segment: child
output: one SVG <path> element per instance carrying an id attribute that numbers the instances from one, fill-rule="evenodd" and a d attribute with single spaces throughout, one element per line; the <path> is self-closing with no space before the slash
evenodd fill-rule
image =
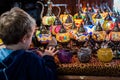
<path id="1" fill-rule="evenodd" d="M 53 56 L 59 51 L 55 51 L 55 48 L 49 47 L 48 50 L 47 48 L 43 54 L 39 51 L 38 52 L 39 55 L 41 55 L 41 57 L 31 51 L 27 50 L 29 48 L 35 28 L 36 24 L 34 19 L 31 17 L 24 11 L 19 8 L 12 8 L 11 10 L 7 12 L 2 14 L 0 17 L 0 37 L 3 41 L 4 45 L 5 43 L 6 48 L 2 48 L 0 51 L 0 80 L 56 80 L 56 66 Z"/>

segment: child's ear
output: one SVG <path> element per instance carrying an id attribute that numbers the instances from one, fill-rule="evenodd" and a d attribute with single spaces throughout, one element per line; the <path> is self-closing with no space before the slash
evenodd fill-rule
<path id="1" fill-rule="evenodd" d="M 25 34 L 21 40 L 22 43 L 26 43 L 27 35 L 26 36 Z"/>

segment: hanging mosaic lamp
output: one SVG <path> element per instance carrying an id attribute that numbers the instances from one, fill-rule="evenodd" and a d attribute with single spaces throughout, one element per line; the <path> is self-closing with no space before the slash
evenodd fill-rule
<path id="1" fill-rule="evenodd" d="M 104 20 L 104 22 L 102 26 L 103 28 L 103 30 L 107 31 L 111 30 L 110 31 L 114 28 L 114 23 L 112 19 L 112 18 L 109 13 L 108 14 Z"/>
<path id="2" fill-rule="evenodd" d="M 67 9 L 67 6 L 65 6 L 65 10 L 64 14 L 62 14 L 60 15 L 60 19 L 65 27 L 69 27 L 68 28 L 72 26 L 73 18 L 72 16 Z"/>
<path id="3" fill-rule="evenodd" d="M 92 35 L 92 37 L 94 40 L 99 42 L 100 41 L 104 41 L 106 37 L 106 33 L 102 28 L 100 23 L 99 21 L 95 29 L 95 30 Z"/>
<path id="4" fill-rule="evenodd" d="M 41 25 L 39 29 L 39 30 L 36 31 L 36 35 L 37 39 L 41 44 L 45 44 L 49 43 L 50 40 L 52 40 L 52 36 L 50 32 L 50 31 L 47 30 L 45 26 Z"/>
<path id="5" fill-rule="evenodd" d="M 56 34 L 56 40 L 59 42 L 63 42 L 64 43 L 65 42 L 69 42 L 70 41 L 70 37 L 69 32 L 67 32 L 63 25 L 62 25 L 59 31 L 60 32 Z"/>
<path id="6" fill-rule="evenodd" d="M 82 4 L 80 4 L 80 9 L 79 7 L 78 14 L 77 12 L 74 16 L 74 20 L 77 27 L 79 27 L 79 26 L 85 17 L 85 13 L 83 13 L 82 6 Z"/>
<path id="7" fill-rule="evenodd" d="M 77 32 L 77 25 L 76 27 L 75 23 L 74 21 L 70 30 L 69 31 L 71 40 L 72 39 L 74 39 L 74 36 Z"/>
<path id="8" fill-rule="evenodd" d="M 115 26 L 111 32 L 110 31 L 109 37 L 111 41 L 120 41 L 120 29 L 118 23 L 116 21 Z"/>
<path id="9" fill-rule="evenodd" d="M 94 24 L 96 24 L 97 26 L 98 22 L 100 22 L 101 26 L 103 24 L 104 20 L 102 17 L 102 14 L 101 16 L 100 11 L 98 11 L 97 14 L 93 15 L 92 17 Z"/>
<path id="10" fill-rule="evenodd" d="M 42 16 L 42 21 L 43 25 L 45 25 L 49 26 L 53 24 L 55 20 L 56 17 L 55 16 L 52 12 L 52 6 L 53 2 L 52 4 L 51 0 L 48 0 L 47 4 L 48 6 L 47 14 L 43 17 Z"/>
<path id="11" fill-rule="evenodd" d="M 87 33 L 91 35 L 92 35 L 93 32 L 95 27 L 91 18 L 90 14 L 88 13 L 86 13 L 86 18 L 84 20 L 84 28 Z"/>
<path id="12" fill-rule="evenodd" d="M 62 23 L 58 17 L 57 16 L 53 24 L 50 28 L 51 33 L 54 35 L 57 35 L 55 34 L 59 33 L 59 31 L 61 27 Z"/>
<path id="13" fill-rule="evenodd" d="M 76 41 L 77 40 L 78 42 L 82 42 L 85 41 L 89 39 L 89 34 L 85 32 L 84 26 L 82 22 L 79 28 L 78 27 L 78 31 L 74 36 Z"/>
<path id="14" fill-rule="evenodd" d="M 73 20 L 71 16 L 69 15 L 68 15 L 66 20 L 64 24 L 63 22 L 63 24 L 66 30 L 70 30 L 72 26 Z"/>

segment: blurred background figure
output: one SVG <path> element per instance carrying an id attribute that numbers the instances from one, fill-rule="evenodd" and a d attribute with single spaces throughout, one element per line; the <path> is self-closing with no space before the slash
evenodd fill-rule
<path id="1" fill-rule="evenodd" d="M 44 4 L 45 3 L 44 0 L 0 0 L 0 15 L 4 12 L 8 11 L 9 10 L 13 7 L 17 7 L 21 8 L 27 12 L 29 14 L 36 20 L 37 26 L 40 26 L 41 22 L 40 16 L 42 8 L 42 6 L 41 5 L 36 3 L 38 1 L 42 2 Z"/>

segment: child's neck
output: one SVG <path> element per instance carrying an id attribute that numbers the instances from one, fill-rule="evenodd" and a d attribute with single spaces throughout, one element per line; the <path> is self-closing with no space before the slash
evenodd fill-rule
<path id="1" fill-rule="evenodd" d="M 11 45 L 5 45 L 7 49 L 16 50 L 22 49 L 20 44 L 15 44 Z"/>

